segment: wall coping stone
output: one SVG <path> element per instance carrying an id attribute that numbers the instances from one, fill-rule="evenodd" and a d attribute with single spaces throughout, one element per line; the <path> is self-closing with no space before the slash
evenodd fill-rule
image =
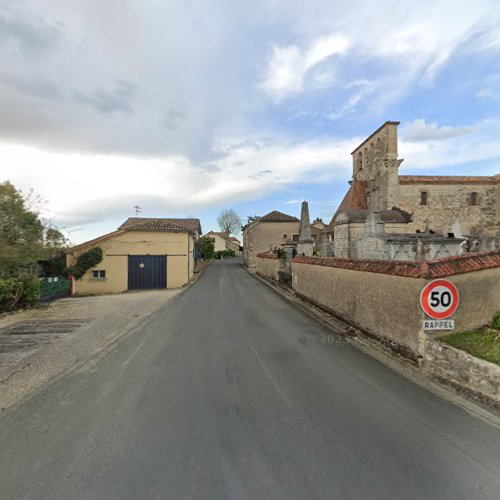
<path id="1" fill-rule="evenodd" d="M 260 258 L 271 259 L 278 259 L 277 255 L 272 253 L 264 252 L 256 254 L 258 255 L 256 256 Z"/>
<path id="2" fill-rule="evenodd" d="M 431 279 L 500 267 L 500 252 L 494 251 L 486 251 L 466 255 L 449 257 L 441 259 L 418 262 L 404 261 L 353 259 L 347 259 L 332 257 L 313 257 L 297 256 L 291 261 L 295 264 L 306 264 L 368 272 L 415 278 Z"/>

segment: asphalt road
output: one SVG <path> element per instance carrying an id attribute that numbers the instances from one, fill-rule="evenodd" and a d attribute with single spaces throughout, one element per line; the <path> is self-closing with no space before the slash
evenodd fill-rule
<path id="1" fill-rule="evenodd" d="M 500 430 L 405 379 L 329 332 L 241 268 L 237 259 L 212 264 L 196 284 L 168 303 L 105 355 L 78 372 L 59 379 L 22 404 L 8 411 L 0 420 L 0 499 L 174 499 L 195 498 L 234 499 L 395 498 L 447 499 L 500 498 Z"/>

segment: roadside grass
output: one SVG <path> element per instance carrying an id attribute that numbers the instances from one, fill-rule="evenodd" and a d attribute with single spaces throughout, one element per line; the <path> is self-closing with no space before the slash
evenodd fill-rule
<path id="1" fill-rule="evenodd" d="M 487 327 L 481 330 L 469 332 L 463 332 L 451 334 L 439 338 L 439 340 L 449 345 L 467 352 L 474 356 L 496 364 L 500 365 L 500 330 Z"/>

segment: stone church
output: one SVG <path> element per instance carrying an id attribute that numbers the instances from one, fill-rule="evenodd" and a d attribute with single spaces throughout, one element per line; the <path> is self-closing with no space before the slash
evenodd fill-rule
<path id="1" fill-rule="evenodd" d="M 432 252 L 427 249 L 427 258 L 437 258 L 458 252 L 456 242 L 461 243 L 460 252 L 480 250 L 498 250 L 500 246 L 500 174 L 493 176 L 402 176 L 397 172 L 403 160 L 398 157 L 397 122 L 388 122 L 383 124 L 352 152 L 353 164 L 353 176 L 349 189 L 329 225 L 329 232 L 334 241 L 333 252 L 336 257 L 353 258 L 383 258 L 376 255 L 367 255 L 360 241 L 377 232 L 395 249 L 407 245 L 415 247 L 416 243 L 434 246 L 436 250 Z M 398 258 L 396 250 L 386 251 L 384 258 Z"/>

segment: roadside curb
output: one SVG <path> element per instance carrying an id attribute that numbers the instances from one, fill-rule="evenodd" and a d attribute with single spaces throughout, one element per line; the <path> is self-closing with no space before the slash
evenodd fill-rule
<path id="1" fill-rule="evenodd" d="M 489 423 L 500 429 L 500 413 L 494 407 L 483 405 L 448 386 L 426 376 L 414 363 L 386 347 L 336 318 L 314 307 L 289 290 L 249 269 L 242 264 L 243 268 L 252 276 L 271 288 L 335 334 L 340 335 L 354 347 L 360 350 L 421 387 L 454 404 L 468 413 Z"/>

